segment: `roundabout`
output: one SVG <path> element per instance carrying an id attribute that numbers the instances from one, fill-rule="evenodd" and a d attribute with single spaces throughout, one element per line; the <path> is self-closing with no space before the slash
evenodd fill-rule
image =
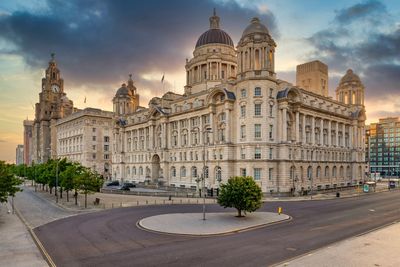
<path id="1" fill-rule="evenodd" d="M 289 220 L 291 217 L 287 215 L 268 212 L 259 212 L 249 213 L 243 217 L 235 217 L 236 213 L 230 212 L 216 212 L 214 213 L 207 213 L 207 219 L 203 221 L 201 213 L 176 213 L 156 215 L 142 219 L 138 223 L 138 227 L 154 232 L 160 233 L 184 235 L 203 236 L 229 234 L 265 226 L 274 223 Z"/>

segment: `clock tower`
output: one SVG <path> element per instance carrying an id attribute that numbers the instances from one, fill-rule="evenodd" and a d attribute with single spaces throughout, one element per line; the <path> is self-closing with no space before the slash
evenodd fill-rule
<path id="1" fill-rule="evenodd" d="M 41 91 L 39 94 L 39 101 L 35 106 L 35 116 L 33 140 L 33 159 L 37 162 L 44 162 L 51 158 L 51 155 L 56 155 L 57 140 L 56 136 L 55 127 L 57 120 L 62 118 L 71 114 L 73 110 L 73 105 L 72 101 L 68 99 L 64 90 L 64 82 L 62 78 L 55 59 L 55 55 L 51 53 L 51 59 L 45 72 L 45 76 L 42 80 L 42 86 Z"/>

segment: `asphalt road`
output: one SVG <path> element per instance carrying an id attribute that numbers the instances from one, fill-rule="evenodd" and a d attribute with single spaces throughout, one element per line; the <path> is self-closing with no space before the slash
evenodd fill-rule
<path id="1" fill-rule="evenodd" d="M 400 190 L 354 198 L 314 201 L 280 202 L 268 202 L 260 210 L 265 211 L 276 211 L 278 206 L 282 206 L 284 213 L 291 215 L 294 220 L 249 231 L 229 235 L 209 237 L 193 237 L 166 235 L 147 232 L 136 228 L 136 222 L 142 218 L 158 214 L 180 212 L 201 212 L 201 206 L 191 205 L 149 206 L 117 209 L 75 216 L 55 221 L 38 227 L 35 231 L 57 266 L 217 266 L 265 266 L 277 263 L 327 245 L 365 232 L 400 219 Z M 208 205 L 208 211 L 223 211 L 223 209 L 215 205 Z"/>

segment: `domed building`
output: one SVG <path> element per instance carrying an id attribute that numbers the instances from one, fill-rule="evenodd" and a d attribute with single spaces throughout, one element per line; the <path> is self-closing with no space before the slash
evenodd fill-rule
<path id="1" fill-rule="evenodd" d="M 364 87 L 352 72 L 348 72 L 339 85 L 337 101 L 327 95 L 327 68 L 313 70 L 305 64 L 303 73 L 318 72 L 318 84 L 325 86 L 318 89 L 304 88 L 278 79 L 275 70 L 275 50 L 277 46 L 267 26 L 259 18 L 253 18 L 244 28 L 236 47 L 230 36 L 220 28 L 220 20 L 215 11 L 209 20 L 210 28 L 200 35 L 195 45 L 192 58 L 186 61 L 186 84 L 183 95 L 170 92 L 150 100 L 148 107 L 130 108 L 132 95 L 125 85 L 118 89 L 113 101 L 115 116 L 113 138 L 112 175 L 113 179 L 134 181 L 140 183 L 160 184 L 199 192 L 203 182 L 208 189 L 214 190 L 233 176 L 252 176 L 265 194 L 281 194 L 302 195 L 321 190 L 357 185 L 364 181 L 365 153 L 363 138 L 365 124 Z M 355 100 L 345 101 L 345 90 L 351 98 L 355 92 Z"/>

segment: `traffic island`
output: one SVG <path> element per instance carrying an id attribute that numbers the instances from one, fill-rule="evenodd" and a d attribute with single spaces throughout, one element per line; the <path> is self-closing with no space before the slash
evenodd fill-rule
<path id="1" fill-rule="evenodd" d="M 291 219 L 289 215 L 269 212 L 259 212 L 249 213 L 244 217 L 236 217 L 237 213 L 230 213 L 221 212 L 217 213 L 206 213 L 206 220 L 203 220 L 202 213 L 181 213 L 165 214 L 148 217 L 141 220 L 137 223 L 138 227 L 147 230 L 160 233 L 184 235 L 204 236 L 213 235 L 218 235 L 239 232 L 251 229 L 257 228 Z"/>

